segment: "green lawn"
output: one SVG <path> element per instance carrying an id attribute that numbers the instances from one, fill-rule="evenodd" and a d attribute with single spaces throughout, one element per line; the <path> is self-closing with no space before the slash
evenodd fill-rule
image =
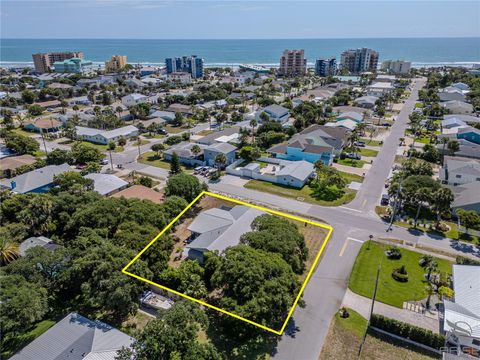
<path id="1" fill-rule="evenodd" d="M 186 130 L 181 127 L 175 126 L 170 125 L 172 124 L 168 124 L 166 125 L 165 126 L 165 130 L 170 134 L 176 134 Z"/>
<path id="2" fill-rule="evenodd" d="M 363 166 L 366 162 L 362 160 L 354 160 L 346 158 L 344 159 L 338 159 L 337 163 L 342 165 L 354 167 L 358 168 L 362 168 Z"/>
<path id="3" fill-rule="evenodd" d="M 363 177 L 359 175 L 341 171 L 337 170 L 340 175 L 345 179 L 347 183 L 356 182 L 362 183 L 364 179 Z"/>
<path id="4" fill-rule="evenodd" d="M 401 308 L 404 301 L 412 301 L 424 299 L 427 295 L 425 289 L 427 283 L 424 277 L 425 271 L 418 263 L 423 254 L 421 254 L 401 248 L 402 255 L 401 259 L 395 260 L 390 260 L 384 255 L 384 251 L 390 246 L 373 242 L 367 242 L 363 244 L 355 262 L 349 281 L 349 288 L 357 294 L 371 298 L 373 294 L 377 269 L 383 257 L 376 299 L 381 302 Z M 396 281 L 392 277 L 392 269 L 405 265 L 409 277 L 408 281 L 404 283 Z M 451 273 L 451 263 L 446 260 L 440 259 L 436 259 L 439 266 L 439 271 Z"/>
<path id="5" fill-rule="evenodd" d="M 214 130 L 203 130 L 199 132 L 195 135 L 203 136 L 206 136 L 211 134 L 215 132 Z"/>
<path id="6" fill-rule="evenodd" d="M 145 138 L 152 139 L 160 139 L 165 137 L 164 135 L 158 134 L 151 134 L 151 135 L 147 133 L 146 133 L 141 135 L 145 137 Z"/>
<path id="7" fill-rule="evenodd" d="M 376 140 L 371 140 L 368 138 L 361 138 L 360 140 L 364 142 L 365 142 L 366 145 L 371 146 L 379 146 L 377 147 L 383 146 L 379 143 L 381 142 Z"/>
<path id="8" fill-rule="evenodd" d="M 103 152 L 107 150 L 108 150 L 108 145 L 99 144 L 95 144 L 87 141 L 79 141 L 82 143 L 86 145 L 97 149 Z"/>
<path id="9" fill-rule="evenodd" d="M 157 152 L 150 151 L 143 154 L 138 158 L 138 162 L 148 165 L 170 170 L 170 163 L 167 161 L 158 157 L 156 153 Z M 190 174 L 193 170 L 190 168 L 188 168 L 183 165 L 181 165 L 182 170 Z"/>
<path id="10" fill-rule="evenodd" d="M 378 151 L 364 148 L 361 148 L 359 152 L 361 154 L 359 155 L 370 157 L 376 157 L 378 155 Z"/>
<path id="11" fill-rule="evenodd" d="M 274 184 L 266 181 L 255 180 L 251 180 L 243 186 L 246 188 L 269 193 L 310 203 L 326 206 L 337 206 L 345 204 L 353 200 L 357 191 L 353 190 L 347 189 L 343 197 L 333 201 L 329 201 L 317 200 L 311 196 L 312 191 L 308 185 L 306 185 L 300 189 L 290 187 L 278 184 Z"/>
<path id="12" fill-rule="evenodd" d="M 4 342 L 1 354 L 1 358 L 8 358 L 16 352 L 24 347 L 42 334 L 55 324 L 55 321 L 49 320 L 45 320 L 38 323 L 31 329 L 25 333 L 16 337 L 12 338 L 5 336 Z"/>
<path id="13" fill-rule="evenodd" d="M 430 137 L 420 137 L 415 140 L 415 143 L 417 143 L 430 144 Z"/>
<path id="14" fill-rule="evenodd" d="M 31 137 L 37 134 L 39 134 L 38 133 L 30 131 L 27 131 L 22 128 L 16 128 L 11 131 L 19 135 L 23 135 L 29 137 Z"/>
<path id="15" fill-rule="evenodd" d="M 353 333 L 358 337 L 362 337 L 367 329 L 367 320 L 358 313 L 351 309 L 347 309 L 349 316 L 348 318 L 341 318 L 339 311 L 335 315 L 335 321 L 344 329 Z"/>

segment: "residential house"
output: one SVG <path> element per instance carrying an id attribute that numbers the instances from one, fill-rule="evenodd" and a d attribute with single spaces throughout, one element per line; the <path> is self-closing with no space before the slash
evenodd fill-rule
<path id="1" fill-rule="evenodd" d="M 183 84 L 189 84 L 192 82 L 192 78 L 190 73 L 184 72 L 175 72 L 168 74 L 168 79 L 173 82 Z"/>
<path id="2" fill-rule="evenodd" d="M 54 185 L 54 177 L 68 171 L 73 171 L 68 164 L 63 164 L 61 165 L 49 165 L 14 177 L 10 179 L 5 179 L 0 181 L 0 188 L 8 189 L 15 193 L 23 194 L 28 193 L 44 193 L 49 191 Z"/>
<path id="3" fill-rule="evenodd" d="M 84 178 L 94 180 L 94 186 L 93 190 L 101 195 L 105 196 L 109 196 L 119 191 L 124 189 L 128 186 L 128 182 L 125 181 L 118 177 L 114 175 L 98 173 L 91 173 L 84 176 Z"/>
<path id="4" fill-rule="evenodd" d="M 227 166 L 234 162 L 235 160 L 236 147 L 228 143 L 224 142 L 219 142 L 208 146 L 204 150 L 204 160 L 206 165 L 213 166 L 216 164 L 216 157 L 221 154 L 225 155 L 226 161 Z"/>
<path id="5" fill-rule="evenodd" d="M 158 110 L 154 110 L 150 113 L 149 118 L 160 118 L 167 122 L 173 122 L 175 118 L 175 114 L 174 112 Z"/>
<path id="6" fill-rule="evenodd" d="M 15 170 L 23 166 L 32 165 L 38 161 L 34 156 L 27 154 L 23 155 L 15 156 L 9 156 L 1 159 L 0 164 L 0 177 L 10 177 L 15 174 Z"/>
<path id="7" fill-rule="evenodd" d="M 465 94 L 459 89 L 455 87 L 448 87 L 439 91 L 438 94 L 440 101 L 443 102 L 455 100 L 458 101 L 463 101 L 463 103 L 466 99 L 466 98 Z"/>
<path id="8" fill-rule="evenodd" d="M 125 84 L 128 86 L 135 88 L 140 89 L 144 88 L 146 85 L 145 83 L 138 79 L 134 78 L 130 78 L 126 80 L 125 79 Z"/>
<path id="9" fill-rule="evenodd" d="M 476 182 L 468 183 L 453 187 L 452 188 L 454 195 L 454 200 L 451 206 L 455 214 L 458 209 L 468 210 L 472 210 L 480 213 L 480 193 L 479 189 L 480 185 Z"/>
<path id="10" fill-rule="evenodd" d="M 25 123 L 23 127 L 27 130 L 36 132 L 41 133 L 51 133 L 59 131 L 62 126 L 61 122 L 53 118 L 41 118 L 34 121 Z"/>
<path id="11" fill-rule="evenodd" d="M 92 105 L 92 101 L 89 100 L 88 96 L 81 96 L 77 97 L 74 97 L 68 100 L 68 104 L 71 106 L 76 105 L 81 105 L 88 106 Z"/>
<path id="12" fill-rule="evenodd" d="M 268 116 L 270 120 L 279 122 L 283 123 L 287 121 L 290 116 L 289 109 L 279 105 L 274 104 L 266 107 L 257 111 L 255 115 L 256 118 L 258 122 L 261 122 L 262 120 L 260 116 L 262 113 L 266 113 Z"/>
<path id="13" fill-rule="evenodd" d="M 193 114 L 192 107 L 188 105 L 178 104 L 180 103 L 173 103 L 175 104 L 171 104 L 166 110 L 170 112 L 177 113 L 177 112 L 180 113 L 185 116 L 189 116 Z"/>
<path id="14" fill-rule="evenodd" d="M 380 97 L 393 91 L 394 90 L 394 86 L 393 86 L 388 82 L 376 82 L 366 87 L 367 96 L 373 96 Z"/>
<path id="15" fill-rule="evenodd" d="M 359 124 L 355 121 L 350 119 L 345 119 L 347 120 L 342 120 L 335 122 L 329 122 L 325 123 L 326 128 L 327 127 L 342 128 L 349 131 L 353 131 L 358 125 Z"/>
<path id="16" fill-rule="evenodd" d="M 204 159 L 204 150 L 207 146 L 200 144 L 196 144 L 188 142 L 182 142 L 175 145 L 164 151 L 163 156 L 166 161 L 171 161 L 174 152 L 176 153 L 181 163 L 190 166 L 202 166 L 205 164 Z M 199 145 L 201 151 L 196 155 L 192 150 L 192 146 Z"/>
<path id="17" fill-rule="evenodd" d="M 356 112 L 350 111 L 352 112 L 347 112 L 339 114 L 336 118 L 336 121 L 351 120 L 356 122 L 357 124 L 363 122 L 363 114 Z"/>
<path id="18" fill-rule="evenodd" d="M 217 143 L 234 143 L 238 142 L 240 128 L 236 126 L 232 126 L 219 131 L 216 131 L 212 133 L 195 140 L 198 144 L 211 145 Z"/>
<path id="19" fill-rule="evenodd" d="M 459 157 L 445 156 L 443 166 L 440 171 L 439 176 L 440 180 L 444 183 L 454 186 L 470 183 L 476 183 L 480 188 L 480 161 L 475 159 L 463 158 Z"/>
<path id="20" fill-rule="evenodd" d="M 136 93 L 132 93 L 121 98 L 122 104 L 127 107 L 129 107 L 143 103 L 147 103 L 148 101 L 148 96 L 146 96 L 142 94 Z"/>
<path id="21" fill-rule="evenodd" d="M 370 96 L 366 95 L 368 96 L 363 96 L 355 99 L 354 102 L 357 106 L 362 107 L 368 109 L 373 109 L 376 105 L 376 101 L 380 98 L 376 96 Z"/>
<path id="22" fill-rule="evenodd" d="M 107 131 L 98 129 L 76 126 L 76 134 L 77 138 L 83 140 L 98 144 L 102 144 L 106 145 L 111 141 L 115 142 L 122 138 L 126 138 L 137 137 L 139 133 L 138 128 L 132 125 L 127 126 L 123 127 L 112 130 Z"/>
<path id="23" fill-rule="evenodd" d="M 339 156 L 348 138 L 348 131 L 341 128 L 328 127 L 319 125 L 313 125 L 299 133 L 294 135 L 287 143 L 275 145 L 267 151 L 272 153 L 276 158 L 293 161 L 304 160 L 311 163 L 314 163 L 320 160 L 327 166 L 332 164 L 334 156 Z"/>
<path id="24" fill-rule="evenodd" d="M 476 144 L 480 144 L 480 130 L 470 126 L 468 127 L 463 127 L 458 129 L 457 134 L 457 138 L 459 139 L 463 139 Z"/>
<path id="25" fill-rule="evenodd" d="M 21 256 L 25 256 L 26 255 L 26 251 L 34 247 L 38 246 L 43 248 L 49 251 L 53 251 L 60 247 L 60 246 L 54 243 L 54 241 L 48 238 L 43 236 L 38 236 L 40 237 L 32 237 L 28 238 L 20 243 L 19 248 L 19 252 Z"/>
<path id="26" fill-rule="evenodd" d="M 34 103 L 34 105 L 37 105 L 43 108 L 44 110 L 52 108 L 56 108 L 61 106 L 61 102 L 58 100 L 51 100 L 47 101 Z"/>
<path id="27" fill-rule="evenodd" d="M 444 118 L 445 120 L 454 118 L 458 120 L 462 121 L 468 124 L 479 124 L 480 122 L 480 116 L 476 116 L 467 114 L 448 114 L 450 115 L 445 115 Z"/>
<path id="28" fill-rule="evenodd" d="M 450 117 L 452 118 L 447 118 L 441 121 L 441 125 L 442 129 L 448 129 L 460 127 L 466 127 L 468 126 L 466 123 L 459 119 L 455 117 Z"/>
<path id="29" fill-rule="evenodd" d="M 464 92 L 468 92 L 467 93 L 470 91 L 470 87 L 466 84 L 461 82 L 459 82 L 451 85 L 451 87 L 457 88 L 458 89 Z"/>
<path id="30" fill-rule="evenodd" d="M 443 300 L 444 307 L 443 328 L 446 333 L 447 345 L 458 349 L 458 355 L 463 355 L 463 353 L 475 354 L 480 354 L 480 300 L 480 266 L 468 265 L 458 265 L 454 264 L 452 267 L 454 300 Z"/>
<path id="31" fill-rule="evenodd" d="M 84 317 L 76 313 L 70 313 L 56 324 L 34 340 L 13 356 L 10 360 L 30 360 L 34 359 L 51 360 L 69 359 L 100 360 L 112 360 L 116 359 L 118 351 L 123 348 L 130 348 L 134 340 L 132 337 L 100 321 L 94 321 Z"/>
<path id="32" fill-rule="evenodd" d="M 470 104 L 463 101 L 456 100 L 452 100 L 450 101 L 446 101 L 442 103 L 442 106 L 452 114 L 469 114 L 473 113 L 473 106 Z"/>
<path id="33" fill-rule="evenodd" d="M 192 233 L 188 244 L 186 245 L 184 254 L 189 258 L 203 263 L 204 257 L 204 253 L 216 251 L 221 254 L 228 248 L 239 244 L 241 236 L 246 233 L 252 231 L 251 224 L 255 218 L 266 212 L 243 205 L 237 205 L 231 208 L 226 207 L 218 208 L 212 208 L 201 212 L 192 222 L 187 229 Z"/>
<path id="34" fill-rule="evenodd" d="M 460 157 L 476 159 L 480 159 L 480 145 L 462 139 L 458 139 L 459 146 L 459 150 L 455 152 L 455 157 Z M 445 145 L 445 149 L 443 143 L 441 143 L 436 145 L 440 155 L 450 155 L 450 150 Z M 455 139 L 456 133 L 452 135 L 443 136 L 441 137 L 446 137 L 449 139 Z"/>
<path id="35" fill-rule="evenodd" d="M 290 161 L 271 158 L 260 158 L 261 163 L 259 162 L 252 162 L 245 166 L 238 166 L 242 160 L 239 160 L 228 167 L 227 167 L 226 171 L 228 174 L 255 179 L 297 188 L 302 188 L 309 180 L 315 176 L 315 169 L 313 164 L 302 160 L 298 161 Z"/>
<path id="36" fill-rule="evenodd" d="M 136 199 L 145 200 L 151 201 L 157 204 L 163 203 L 163 197 L 161 193 L 153 189 L 146 187 L 142 185 L 133 185 L 115 193 L 110 196 L 112 197 L 119 198 L 123 197 L 127 199 L 132 199 L 132 198 Z"/>

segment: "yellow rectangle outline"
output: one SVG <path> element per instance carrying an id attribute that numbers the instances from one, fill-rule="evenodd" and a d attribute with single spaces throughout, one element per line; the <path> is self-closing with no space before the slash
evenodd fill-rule
<path id="1" fill-rule="evenodd" d="M 277 335 L 281 335 L 286 327 L 310 278 L 331 235 L 333 228 L 330 226 L 312 221 L 266 208 L 206 191 L 203 191 L 181 212 L 143 249 L 122 269 L 122 273 L 163 289 L 180 296 L 200 304 L 256 326 L 273 333 Z M 169 288 L 129 272 L 127 270 L 145 251 L 157 241 L 160 236 L 164 234 L 167 230 L 177 222 L 183 214 L 199 200 L 204 195 L 209 195 L 224 200 L 230 201 L 238 204 L 247 206 L 274 214 L 291 219 L 307 223 L 322 228 L 328 229 L 327 235 L 319 251 L 316 256 L 314 261 L 289 312 L 287 317 L 280 330 L 276 330 L 250 320 L 192 297 Z"/>

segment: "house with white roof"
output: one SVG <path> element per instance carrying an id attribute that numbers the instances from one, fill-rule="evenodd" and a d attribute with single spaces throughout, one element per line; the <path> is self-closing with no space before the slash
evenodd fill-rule
<path id="1" fill-rule="evenodd" d="M 457 100 L 449 100 L 451 101 L 446 101 L 441 104 L 444 108 L 448 110 L 450 114 L 472 114 L 473 112 L 473 106 L 470 104 L 463 101 Z"/>
<path id="2" fill-rule="evenodd" d="M 444 317 L 443 326 L 449 346 L 457 349 L 459 355 L 466 353 L 472 354 L 476 352 L 477 356 L 480 352 L 480 266 L 466 265 L 453 265 L 453 280 L 454 300 L 444 300 Z"/>
<path id="3" fill-rule="evenodd" d="M 438 93 L 439 98 L 441 102 L 456 100 L 459 101 L 465 101 L 466 97 L 463 91 L 457 88 L 457 87 L 450 86 L 440 90 Z"/>
<path id="4" fill-rule="evenodd" d="M 368 109 L 373 109 L 375 106 L 376 102 L 379 98 L 376 96 L 371 96 L 365 95 L 367 96 L 362 96 L 355 99 L 354 102 L 357 106 L 362 107 Z"/>
<path id="5" fill-rule="evenodd" d="M 112 130 L 103 130 L 91 128 L 86 127 L 76 126 L 76 133 L 77 139 L 83 140 L 98 144 L 102 144 L 106 145 L 111 141 L 115 142 L 122 138 L 129 138 L 138 136 L 139 132 L 138 128 L 132 125 L 127 126 L 123 127 Z"/>
<path id="6" fill-rule="evenodd" d="M 454 186 L 470 183 L 476 183 L 480 188 L 480 161 L 476 159 L 465 158 L 459 157 L 445 156 L 443 166 L 440 170 L 439 175 L 440 180 L 444 183 Z"/>
<path id="7" fill-rule="evenodd" d="M 376 82 L 366 87 L 367 95 L 369 96 L 373 96 L 380 97 L 394 90 L 394 86 L 389 83 L 390 82 Z"/>
<path id="8" fill-rule="evenodd" d="M 349 120 L 355 121 L 357 124 L 363 122 L 363 114 L 356 112 L 352 111 L 348 111 L 340 114 L 336 117 L 336 121 Z"/>
<path id="9" fill-rule="evenodd" d="M 148 102 L 148 96 L 142 94 L 136 93 L 132 93 L 121 98 L 122 104 L 127 107 L 130 107 L 139 104 Z"/>
<path id="10" fill-rule="evenodd" d="M 203 262 L 205 252 L 217 252 L 221 254 L 229 247 L 239 245 L 241 236 L 246 233 L 252 231 L 251 225 L 254 219 L 259 216 L 265 214 L 263 211 L 242 205 L 237 205 L 233 207 L 212 208 L 201 212 L 187 228 L 191 233 L 189 241 L 185 248 L 184 255 L 189 258 Z"/>
<path id="11" fill-rule="evenodd" d="M 109 196 L 119 191 L 125 189 L 129 183 L 114 175 L 98 173 L 91 173 L 84 176 L 84 178 L 93 180 L 94 184 L 93 185 L 93 190 L 101 195 L 105 196 Z"/>

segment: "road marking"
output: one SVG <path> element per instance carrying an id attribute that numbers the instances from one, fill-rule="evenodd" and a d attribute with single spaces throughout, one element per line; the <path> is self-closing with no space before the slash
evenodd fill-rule
<path id="1" fill-rule="evenodd" d="M 352 211 L 361 213 L 363 211 L 355 209 L 343 206 L 339 206 L 339 208 L 340 208 Z"/>
<path id="2" fill-rule="evenodd" d="M 363 199 L 365 200 L 362 202 L 362 207 L 364 207 L 366 205 L 367 201 L 367 199 Z"/>
<path id="3" fill-rule="evenodd" d="M 342 257 L 348 245 L 349 241 L 349 240 L 354 241 L 360 243 L 365 243 L 363 242 L 365 241 L 350 237 L 347 237 L 341 250 L 339 254 L 340 257 Z"/>

